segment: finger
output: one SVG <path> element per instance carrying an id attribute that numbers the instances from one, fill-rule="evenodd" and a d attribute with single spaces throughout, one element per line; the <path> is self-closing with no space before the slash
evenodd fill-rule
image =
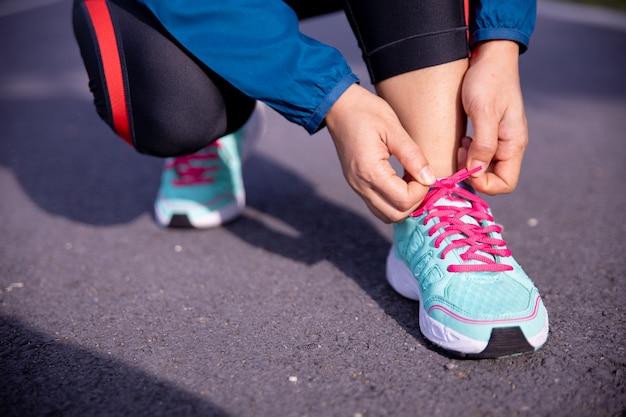
<path id="1" fill-rule="evenodd" d="M 496 194 L 507 193 L 504 190 L 508 189 L 507 182 L 508 175 L 501 176 L 503 172 L 510 171 L 507 167 L 509 161 L 499 160 L 492 160 L 487 169 L 482 172 L 482 175 L 476 176 L 472 176 L 470 179 L 471 185 L 479 192 L 491 195 Z"/>
<path id="2" fill-rule="evenodd" d="M 354 188 L 364 201 L 369 210 L 378 218 L 385 223 L 390 223 L 401 217 L 403 215 L 393 202 L 391 202 L 388 196 L 381 195 L 378 190 L 375 181 L 374 183 L 368 182 L 366 188 Z"/>
<path id="3" fill-rule="evenodd" d="M 482 168 L 477 173 L 473 174 L 474 179 L 485 174 L 496 152 L 498 145 L 498 136 L 499 120 L 492 116 L 483 114 L 472 120 L 474 127 L 474 135 L 469 146 L 467 154 L 466 166 L 470 171 L 480 166 Z"/>
<path id="4" fill-rule="evenodd" d="M 507 118 L 506 114 L 500 126 L 498 148 L 491 165 L 487 170 L 486 175 L 479 178 L 474 179 L 473 184 L 478 191 L 490 194 L 494 194 L 509 193 L 515 190 L 519 179 L 525 149 L 527 145 L 528 139 L 527 127 L 525 118 Z"/>
<path id="5" fill-rule="evenodd" d="M 415 211 L 430 188 L 425 186 L 414 180 L 407 181 L 396 175 L 385 179 L 374 179 L 371 184 L 372 195 L 368 196 L 371 203 L 382 215 L 391 221 L 396 222 L 403 220 L 410 214 Z"/>
<path id="6" fill-rule="evenodd" d="M 457 171 L 467 167 L 467 160 L 469 147 L 472 141 L 471 137 L 466 136 L 461 139 L 460 147 L 457 151 Z"/>
<path id="7" fill-rule="evenodd" d="M 431 167 L 418 146 L 406 132 L 402 131 L 397 133 L 393 138 L 388 139 L 387 144 L 390 153 L 396 157 L 408 174 L 423 186 L 429 186 L 435 183 L 436 178 Z"/>
<path id="8" fill-rule="evenodd" d="M 379 142 L 379 146 L 370 148 L 376 151 L 375 157 L 357 158 L 349 165 L 344 174 L 350 185 L 363 199 L 374 215 L 385 222 L 399 221 L 403 219 L 416 209 L 430 187 L 424 186 L 410 177 L 406 179 L 399 177 L 389 161 L 389 150 L 383 142 Z M 375 162 L 361 163 L 362 160 Z"/>
<path id="9" fill-rule="evenodd" d="M 509 193 L 513 192 L 517 186 L 521 169 L 522 157 L 520 153 L 519 155 L 506 160 L 495 161 L 487 172 L 482 177 L 472 178 L 472 184 L 477 191 L 491 195 Z"/>
<path id="10" fill-rule="evenodd" d="M 368 208 L 372 214 L 380 220 L 385 223 L 388 224 L 393 222 L 392 219 L 379 210 L 375 204 L 369 201 L 365 200 L 365 203 Z"/>

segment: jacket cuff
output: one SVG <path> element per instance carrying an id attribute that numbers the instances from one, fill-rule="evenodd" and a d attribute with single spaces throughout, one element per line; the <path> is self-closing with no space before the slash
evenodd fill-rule
<path id="1" fill-rule="evenodd" d="M 324 119 L 327 113 L 340 96 L 353 84 L 359 82 L 358 78 L 354 73 L 350 73 L 341 80 L 335 85 L 316 109 L 308 120 L 303 126 L 308 133 L 312 134 L 325 127 Z"/>
<path id="2" fill-rule="evenodd" d="M 469 41 L 471 50 L 475 47 L 477 43 L 492 40 L 509 40 L 517 42 L 520 48 L 520 54 L 525 52 L 528 48 L 530 37 L 528 34 L 518 30 L 506 28 L 490 28 L 486 29 L 480 29 L 471 33 Z"/>

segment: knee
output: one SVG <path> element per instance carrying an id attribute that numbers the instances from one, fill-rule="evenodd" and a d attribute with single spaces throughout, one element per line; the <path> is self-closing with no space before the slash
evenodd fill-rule
<path id="1" fill-rule="evenodd" d="M 133 115 L 133 129 L 132 134 L 134 149 L 140 153 L 162 157 L 177 156 L 191 154 L 201 149 L 220 136 L 224 128 L 220 129 L 219 120 L 206 115 L 200 116 L 194 114 L 186 115 L 179 111 L 174 115 L 169 112 L 150 111 L 144 114 Z"/>

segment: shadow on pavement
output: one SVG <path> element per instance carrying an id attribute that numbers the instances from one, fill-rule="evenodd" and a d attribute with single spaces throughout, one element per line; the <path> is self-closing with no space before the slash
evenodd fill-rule
<path id="1" fill-rule="evenodd" d="M 101 226 L 128 223 L 151 209 L 158 184 L 162 160 L 137 154 L 130 147 L 114 136 L 96 116 L 90 104 L 80 100 L 55 98 L 24 100 L 0 100 L 0 114 L 9 121 L 0 128 L 0 164 L 12 171 L 20 186 L 33 202 L 46 212 L 68 218 L 78 222 Z M 88 118 L 76 117 L 82 114 L 89 114 Z"/>
<path id="2" fill-rule="evenodd" d="M 202 398 L 124 363 L 69 344 L 33 330 L 16 318 L 0 316 L 0 368 L 2 372 L 0 379 L 0 414 L 4 417 L 37 417 L 130 416 L 191 416 L 228 417 L 226 412 Z"/>
<path id="3" fill-rule="evenodd" d="M 158 184 L 162 160 L 137 154 L 115 136 L 94 116 L 99 127 L 94 129 L 88 124 L 77 125 L 75 114 L 93 109 L 80 100 L 58 100 L 0 101 L 0 110 L 14 120 L 0 145 L 0 163 L 12 171 L 22 189 L 37 206 L 46 212 L 80 223 L 102 226 L 125 224 L 151 211 Z M 249 206 L 257 211 L 280 220 L 297 231 L 298 237 L 280 233 L 248 216 L 228 226 L 228 230 L 244 241 L 300 263 L 309 265 L 326 260 L 356 282 L 393 318 L 418 340 L 423 341 L 418 329 L 417 304 L 398 296 L 387 284 L 385 278 L 385 259 L 391 243 L 362 217 L 317 195 L 307 180 L 260 155 L 254 153 L 246 163 L 244 171 Z M 52 105 L 65 108 L 60 117 L 45 119 L 45 115 Z M 18 116 L 28 111 L 39 124 Z"/>
<path id="4" fill-rule="evenodd" d="M 419 331 L 418 320 L 418 304 L 400 296 L 391 289 L 385 278 L 385 263 L 391 242 L 362 217 L 319 196 L 307 181 L 270 160 L 254 154 L 246 164 L 247 205 L 264 215 L 278 219 L 296 231 L 297 235 L 278 231 L 265 225 L 257 219 L 247 216 L 227 226 L 228 230 L 247 243 L 309 266 L 323 260 L 331 263 L 345 275 L 356 282 L 387 314 L 395 320 L 410 334 L 422 343 L 427 343 Z"/>

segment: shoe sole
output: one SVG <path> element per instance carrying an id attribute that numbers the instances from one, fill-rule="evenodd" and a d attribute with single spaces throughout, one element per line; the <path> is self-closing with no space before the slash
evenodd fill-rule
<path id="1" fill-rule="evenodd" d="M 154 212 L 157 223 L 163 227 L 174 228 L 186 228 L 205 229 L 218 227 L 235 219 L 242 214 L 246 203 L 243 199 L 240 201 L 236 201 L 216 211 L 207 212 L 201 215 L 197 215 L 191 216 L 185 213 L 178 213 L 174 212 L 170 214 L 165 213 L 156 203 L 154 207 Z"/>
<path id="2" fill-rule="evenodd" d="M 547 318 L 541 331 L 536 335 L 528 339 L 524 335 L 520 327 L 516 326 L 508 327 L 493 327 L 489 341 L 475 340 L 446 326 L 429 316 L 424 308 L 418 281 L 403 261 L 396 256 L 393 246 L 388 256 L 386 269 L 388 281 L 395 291 L 405 297 L 419 302 L 419 322 L 420 330 L 424 337 L 437 346 L 452 355 L 465 358 L 490 359 L 524 354 L 538 350 L 547 341 L 548 331 L 548 322 Z"/>

